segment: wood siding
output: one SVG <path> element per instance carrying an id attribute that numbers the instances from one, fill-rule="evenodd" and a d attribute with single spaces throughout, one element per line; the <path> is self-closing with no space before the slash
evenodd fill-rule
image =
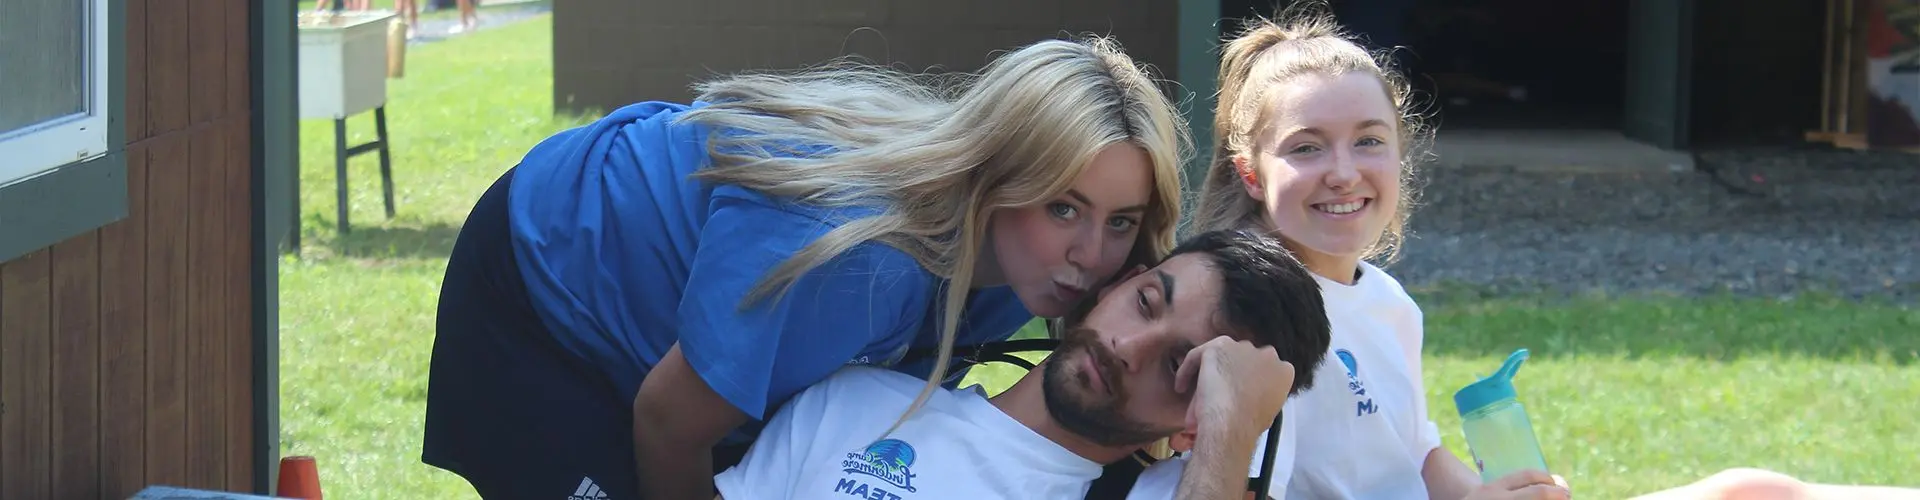
<path id="1" fill-rule="evenodd" d="M 233 491 L 253 491 L 251 373 L 250 184 L 251 132 L 249 20 L 254 6 L 245 0 L 126 0 L 125 117 L 129 214 L 125 219 L 0 265 L 0 498 L 125 499 L 146 485 L 159 484 Z"/>

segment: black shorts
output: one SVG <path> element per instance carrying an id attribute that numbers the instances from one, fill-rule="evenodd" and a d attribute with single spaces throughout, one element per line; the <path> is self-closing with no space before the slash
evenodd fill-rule
<path id="1" fill-rule="evenodd" d="M 510 170 L 480 197 L 460 232 L 447 265 L 438 307 L 435 341 L 431 358 L 423 441 L 422 462 L 461 475 L 484 498 L 613 500 L 638 498 L 639 488 L 632 438 L 632 404 L 599 369 L 558 343 L 535 311 L 516 262 L 508 222 L 508 189 L 514 172 Z M 713 449 L 715 473 L 739 462 L 744 446 Z"/>
<path id="2" fill-rule="evenodd" d="M 508 223 L 507 193 L 513 175 L 510 169 L 479 200 L 459 234 L 449 260 L 440 297 L 430 370 L 422 455 L 423 462 L 461 475 L 485 498 L 619 499 L 638 497 L 632 442 L 630 402 L 620 400 L 608 378 L 557 342 L 536 314 L 516 263 Z"/>

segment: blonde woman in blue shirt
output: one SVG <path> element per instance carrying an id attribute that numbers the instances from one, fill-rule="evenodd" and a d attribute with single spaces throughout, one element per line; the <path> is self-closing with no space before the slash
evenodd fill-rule
<path id="1" fill-rule="evenodd" d="M 1173 247 L 1185 126 L 1154 80 L 1109 40 L 1042 41 L 1005 54 L 957 88 L 879 68 L 835 64 L 798 73 L 740 75 L 702 83 L 692 104 L 641 102 L 542 142 L 480 198 L 456 243 L 443 288 L 426 415 L 423 461 L 459 474 L 486 497 L 711 499 L 714 472 L 732 464 L 766 417 L 792 396 L 845 364 L 893 365 L 909 348 L 938 346 L 941 355 L 927 363 L 892 367 L 930 381 L 914 408 L 942 383 L 958 381 L 946 368 L 952 345 L 1004 340 L 1035 317 L 1053 318 L 1129 264 L 1153 262 Z"/>

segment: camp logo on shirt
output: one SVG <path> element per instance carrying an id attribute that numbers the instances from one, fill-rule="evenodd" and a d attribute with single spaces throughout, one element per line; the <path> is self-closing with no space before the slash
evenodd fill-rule
<path id="1" fill-rule="evenodd" d="M 861 354 L 850 359 L 844 364 L 850 366 L 891 366 L 896 364 L 904 358 L 910 345 L 904 343 L 885 353 L 883 358 L 876 359 L 874 355 L 870 354 Z"/>
<path id="2" fill-rule="evenodd" d="M 1356 358 L 1347 349 L 1338 349 L 1335 353 L 1344 366 L 1349 377 L 1349 389 L 1358 399 L 1356 406 L 1356 417 L 1377 413 L 1378 409 L 1371 397 L 1367 396 L 1364 385 L 1357 376 L 1358 367 Z"/>
<path id="3" fill-rule="evenodd" d="M 859 451 L 848 453 L 842 464 L 845 473 L 870 476 L 906 492 L 917 492 L 917 488 L 911 484 L 915 475 L 910 468 L 917 456 L 911 445 L 898 439 L 885 439 L 876 442 Z M 898 500 L 899 496 L 849 477 L 838 481 L 834 491 L 856 496 L 864 496 L 869 498 Z"/>

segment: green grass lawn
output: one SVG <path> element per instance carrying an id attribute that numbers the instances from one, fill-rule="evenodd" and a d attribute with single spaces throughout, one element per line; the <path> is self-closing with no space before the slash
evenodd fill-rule
<path id="1" fill-rule="evenodd" d="M 1920 468 L 1920 372 L 1920 310 L 1815 297 L 1785 301 L 1727 298 L 1588 298 L 1547 301 L 1508 298 L 1473 302 L 1445 300 L 1446 291 L 1413 291 L 1417 298 L 1436 297 L 1426 309 L 1425 371 L 1430 414 L 1443 433 L 1444 445 L 1468 461 L 1451 392 L 1497 369 L 1514 348 L 1526 347 L 1533 353 L 1514 380 L 1521 402 L 1527 407 L 1550 467 L 1568 478 L 1578 497 L 1619 498 L 1684 484 L 1730 467 L 1760 467 L 1788 473 L 1812 482 L 1920 485 L 1911 472 Z M 1002 389 L 1023 373 L 1019 368 L 996 364 L 972 374 L 992 391 Z"/>
<path id="2" fill-rule="evenodd" d="M 1464 452 L 1450 391 L 1491 370 L 1516 346 L 1535 353 L 1516 381 L 1553 466 L 1585 498 L 1615 498 L 1680 484 L 1731 466 L 1760 466 L 1823 482 L 1913 484 L 1912 471 L 1920 470 L 1920 367 L 1920 310 L 1815 297 L 1793 300 L 1652 298 L 1547 300 L 1462 298 L 1435 289 L 1415 292 L 1427 305 L 1427 381 L 1431 411 L 1452 450 Z M 457 477 L 418 463 L 435 301 L 447 250 L 477 194 L 539 139 L 583 120 L 551 114 L 550 20 L 545 18 L 410 49 L 406 79 L 391 81 L 389 114 L 400 217 L 384 220 L 373 154 L 354 159 L 351 168 L 353 234 L 335 235 L 331 121 L 302 122 L 302 203 L 306 253 L 281 262 L 282 453 L 317 455 L 327 493 L 338 498 L 377 499 L 471 498 L 474 494 Z M 995 390 L 1011 382 L 1018 369 L 988 367 L 972 377 Z M 349 123 L 356 143 L 372 138 L 372 119 L 358 116 Z"/>

